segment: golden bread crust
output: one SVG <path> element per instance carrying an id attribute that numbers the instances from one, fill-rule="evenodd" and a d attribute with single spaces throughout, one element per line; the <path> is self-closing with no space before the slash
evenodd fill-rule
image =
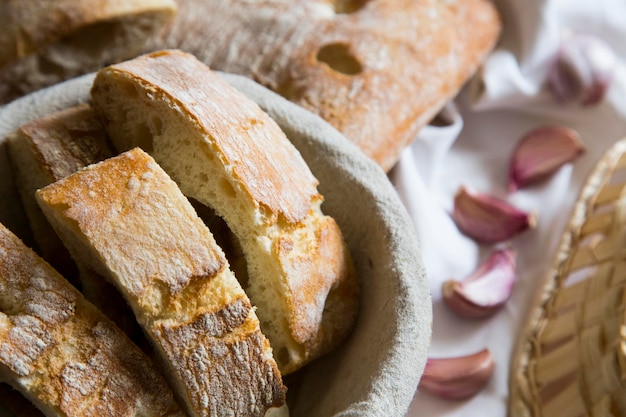
<path id="1" fill-rule="evenodd" d="M 349 328 L 356 319 L 359 293 L 349 251 L 342 237 L 342 233 L 334 219 L 330 217 L 324 217 L 319 220 L 312 236 L 304 238 L 308 243 L 304 249 L 294 250 L 294 242 L 289 235 L 285 234 L 278 238 L 275 252 L 286 276 L 290 277 L 290 295 L 288 302 L 293 313 L 288 319 L 294 340 L 306 347 L 307 355 L 320 355 L 332 349 L 338 340 L 342 340 Z"/>
<path id="2" fill-rule="evenodd" d="M 82 297 L 69 283 L 4 227 L 0 225 L 0 283 L 3 291 L 0 300 L 0 374 L 4 380 L 22 392 L 41 409 L 50 415 L 93 415 L 110 416 L 129 415 L 182 416 L 169 388 L 147 357 L 112 323 Z"/>
<path id="3" fill-rule="evenodd" d="M 424 0 L 331 1 L 295 0 L 179 0 L 179 8 L 173 24 L 163 34 L 152 41 L 145 50 L 175 48 L 189 52 L 214 69 L 248 76 L 287 98 L 319 115 L 343 133 L 387 171 L 396 163 L 402 149 L 414 139 L 416 135 L 460 89 L 495 45 L 501 25 L 496 9 L 489 0 L 438 1 Z M 206 16 L 215 16 L 210 25 L 206 25 Z"/>
<path id="4" fill-rule="evenodd" d="M 110 283 L 91 271 L 78 271 L 75 263 L 67 250 L 50 225 L 37 204 L 34 193 L 42 187 L 59 180 L 87 166 L 112 156 L 114 153 L 107 141 L 106 132 L 90 105 L 85 103 L 47 115 L 21 126 L 10 138 L 8 143 L 15 180 L 35 239 L 42 257 L 75 286 L 79 288 L 85 297 L 111 319 L 134 341 L 140 340 L 142 334 L 123 298 Z"/>
<path id="5" fill-rule="evenodd" d="M 110 157 L 114 154 L 108 143 L 105 129 L 89 104 L 85 103 L 51 114 L 22 126 L 18 130 L 18 134 L 29 140 L 40 166 L 48 173 L 51 183 L 73 173 L 86 166 Z"/>
<path id="6" fill-rule="evenodd" d="M 35 120 L 24 125 L 10 135 L 7 141 L 11 165 L 18 191 L 32 230 L 40 255 L 73 284 L 78 285 L 76 266 L 66 250 L 51 228 L 37 205 L 34 194 L 36 190 L 68 175 L 87 165 L 112 156 L 113 152 L 106 141 L 106 131 L 88 104 L 82 104 Z"/>
<path id="7" fill-rule="evenodd" d="M 263 416 L 269 405 L 278 406 L 284 403 L 284 388 L 280 380 L 276 378 L 276 364 L 266 360 L 269 344 L 258 330 L 258 323 L 251 315 L 252 307 L 247 300 L 242 298 L 224 306 L 218 311 L 200 315 L 190 322 L 172 325 L 162 321 L 154 324 L 154 332 L 167 354 L 172 367 L 185 370 L 191 397 L 196 409 L 202 409 L 202 415 L 217 416 L 224 413 L 224 405 L 235 415 L 250 416 L 254 415 Z M 249 384 L 254 380 L 267 382 L 269 386 Z M 246 329 L 247 335 L 241 337 L 239 328 Z"/>
<path id="8" fill-rule="evenodd" d="M 232 174 L 258 206 L 264 207 L 267 216 L 275 222 L 280 218 L 290 223 L 297 223 L 307 216 L 311 202 L 321 198 L 316 188 L 317 181 L 293 146 L 286 141 L 280 128 L 252 100 L 241 100 L 240 95 L 216 74 L 199 61 L 177 51 L 149 54 L 142 59 L 132 59 L 107 68 L 113 77 L 118 75 L 140 85 L 157 100 L 168 100 L 171 106 L 181 110 L 198 131 L 210 132 L 210 143 L 206 144 L 208 153 L 215 153 L 222 163 L 231 167 Z M 128 144 L 112 139 L 119 150 L 129 149 Z M 106 115 L 102 115 L 106 124 Z"/>
<path id="9" fill-rule="evenodd" d="M 258 321 L 246 295 L 228 268 L 227 261 L 208 230 L 175 184 L 149 155 L 139 149 L 135 149 L 86 168 L 38 191 L 37 197 L 45 213 L 83 269 L 90 269 L 105 277 L 117 287 L 132 308 L 138 321 L 150 339 L 164 363 L 169 378 L 190 414 L 200 416 L 218 415 L 226 410 L 233 409 L 243 416 L 262 416 L 268 408 L 284 403 L 285 389 L 268 343 L 260 333 Z M 238 344 L 248 347 L 250 354 L 234 358 Z M 234 385 L 221 386 L 230 380 L 238 382 Z M 220 317 L 232 318 L 221 322 Z"/>
<path id="10" fill-rule="evenodd" d="M 116 274 L 123 282 L 117 283 L 125 295 L 140 299 L 162 283 L 172 295 L 178 294 L 196 278 L 213 276 L 225 266 L 226 262 L 208 230 L 196 220 L 196 215 L 192 208 L 173 200 L 178 188 L 160 169 L 154 161 L 138 152 L 132 152 L 122 156 L 114 156 L 115 163 L 105 161 L 87 167 L 75 175 L 71 175 L 38 191 L 37 196 L 46 216 L 51 220 L 50 210 L 54 211 L 53 227 L 60 216 L 73 220 L 71 232 L 88 242 L 92 249 L 93 259 L 112 262 L 105 267 L 94 268 L 98 263 L 86 254 L 74 258 L 81 264 L 91 267 L 97 273 L 106 277 Z M 72 253 L 80 254 L 75 248 L 69 248 Z M 61 236 L 67 246 L 67 236 Z"/>
<path id="11" fill-rule="evenodd" d="M 322 197 L 317 190 L 317 181 L 303 159 L 275 122 L 252 101 L 232 87 L 191 55 L 174 50 L 157 52 L 105 68 L 98 73 L 92 88 L 93 105 L 102 118 L 114 145 L 120 150 L 142 145 L 174 179 L 186 195 L 214 209 L 226 222 L 241 243 L 249 270 L 247 292 L 258 311 L 263 331 L 270 341 L 282 374 L 292 372 L 337 345 L 348 333 L 356 318 L 358 307 L 358 284 L 348 249 L 335 222 L 320 211 Z M 346 298 L 341 299 L 333 294 L 342 294 Z"/>

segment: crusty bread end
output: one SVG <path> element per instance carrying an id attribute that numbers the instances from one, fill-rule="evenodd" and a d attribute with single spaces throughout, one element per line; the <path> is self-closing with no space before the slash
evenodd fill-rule
<path id="1" fill-rule="evenodd" d="M 8 383 L 21 392 L 48 416 L 81 416 L 88 415 L 111 416 L 183 416 L 170 389 L 149 359 L 110 321 L 105 317 L 62 277 L 6 228 L 0 224 L 0 348 L 0 380 Z"/>
<path id="2" fill-rule="evenodd" d="M 276 123 L 251 100 L 235 89 L 191 55 L 176 51 L 160 51 L 105 68 L 98 73 L 91 91 L 94 107 L 101 116 L 113 143 L 121 151 L 138 146 L 149 152 L 179 185 L 184 194 L 214 209 L 226 222 L 243 247 L 249 274 L 246 291 L 257 308 L 263 331 L 270 341 L 282 374 L 292 372 L 330 350 L 345 338 L 355 321 L 358 309 L 358 284 L 349 251 L 336 222 L 321 212 L 322 197 L 317 190 L 317 181 L 301 156 Z"/>
<path id="3" fill-rule="evenodd" d="M 211 416 L 227 414 L 242 416 L 263 416 L 268 408 L 282 405 L 285 400 L 285 389 L 268 342 L 260 331 L 258 320 L 246 295 L 230 270 L 224 254 L 216 244 L 213 237 L 176 185 L 148 154 L 137 148 L 81 170 L 38 191 L 37 196 L 40 206 L 82 269 L 92 270 L 113 283 L 124 296 L 164 364 L 169 379 L 190 414 L 196 416 Z"/>

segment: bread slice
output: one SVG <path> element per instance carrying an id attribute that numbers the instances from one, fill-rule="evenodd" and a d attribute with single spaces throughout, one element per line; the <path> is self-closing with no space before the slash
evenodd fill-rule
<path id="1" fill-rule="evenodd" d="M 184 416 L 174 398 L 172 392 L 151 361 L 110 321 L 105 317 L 49 265 L 28 248 L 4 226 L 0 225 L 0 349 L 0 380 L 8 383 L 21 392 L 48 416 Z"/>
<path id="2" fill-rule="evenodd" d="M 286 375 L 336 346 L 348 333 L 355 321 L 358 308 L 358 283 L 348 249 L 336 221 L 321 212 L 322 197 L 317 190 L 317 181 L 303 159 L 275 122 L 252 101 L 232 87 L 193 56 L 179 51 L 161 51 L 105 68 L 98 72 L 91 91 L 94 109 L 100 114 L 112 141 L 119 151 L 138 146 L 149 152 L 178 184 L 185 195 L 211 207 L 224 219 L 241 244 L 248 267 L 248 284 L 245 289 L 258 311 L 262 330 L 271 342 L 280 371 Z"/>
<path id="3" fill-rule="evenodd" d="M 114 152 L 107 141 L 106 132 L 90 105 L 85 103 L 46 116 L 23 125 L 8 138 L 8 146 L 15 178 L 19 193 L 42 257 L 75 286 L 79 288 L 85 297 L 121 328 L 134 342 L 144 347 L 141 331 L 126 303 L 114 286 L 92 271 L 78 271 L 76 264 L 40 209 L 35 198 L 35 192 L 39 189 L 63 178 L 89 165 L 113 156 Z"/>
<path id="4" fill-rule="evenodd" d="M 77 273 L 76 266 L 60 240 L 56 235 L 38 206 L 35 197 L 35 191 L 72 173 L 83 167 L 110 157 L 114 154 L 107 141 L 106 132 L 89 104 L 82 104 L 57 112 L 25 124 L 7 138 L 8 149 L 15 181 L 36 242 L 41 256 L 73 284 L 77 284 Z"/>
<path id="5" fill-rule="evenodd" d="M 165 49 L 179 49 L 194 55 L 213 69 L 247 76 L 324 118 L 388 171 L 394 165 L 404 147 L 414 140 L 418 131 L 427 124 L 477 70 L 498 39 L 501 23 L 496 9 L 490 0 L 318 0 L 312 1 L 224 0 L 178 0 L 178 11 L 172 25 L 149 44 L 143 52 Z"/>
<path id="6" fill-rule="evenodd" d="M 223 253 L 178 187 L 148 154 L 138 148 L 84 169 L 37 191 L 37 198 L 44 212 L 82 268 L 93 270 L 114 284 L 131 306 L 137 319 L 162 359 L 169 379 L 190 413 L 195 416 L 235 415 L 240 416 L 263 416 L 267 409 L 285 403 L 285 389 L 268 342 L 259 330 L 259 322 L 247 297 L 229 268 Z"/>
<path id="7" fill-rule="evenodd" d="M 100 68 L 104 65 L 132 57 L 138 53 L 148 38 L 161 31 L 172 18 L 176 9 L 176 3 L 172 0 L 111 0 L 94 2 L 89 0 L 2 0 L 0 4 L 0 105 L 29 92 Z"/>

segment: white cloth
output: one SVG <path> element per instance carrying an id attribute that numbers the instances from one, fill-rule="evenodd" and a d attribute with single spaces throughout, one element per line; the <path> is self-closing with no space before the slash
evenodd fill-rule
<path id="1" fill-rule="evenodd" d="M 464 401 L 443 400 L 417 391 L 407 416 L 501 417 L 507 414 L 509 366 L 516 342 L 535 291 L 543 281 L 580 188 L 597 160 L 612 143 L 626 136 L 626 41 L 626 2 L 622 0 L 499 0 L 498 4 L 504 20 L 504 28 L 499 46 L 487 60 L 481 71 L 446 110 L 453 123 L 446 127 L 429 127 L 423 130 L 412 146 L 405 151 L 390 176 L 411 216 L 420 242 L 433 298 L 433 334 L 430 357 L 447 357 L 473 353 L 485 347 L 492 351 L 496 362 L 495 372 L 488 386 L 472 399 Z M 535 212 L 539 218 L 537 228 L 515 238 L 512 243 L 518 254 L 516 287 L 506 306 L 493 317 L 485 320 L 465 320 L 450 312 L 441 300 L 441 283 L 450 278 L 462 279 L 473 271 L 491 249 L 460 234 L 449 215 L 454 195 L 460 184 L 501 197 L 520 208 Z M 592 34 L 605 40 L 619 56 L 618 72 L 605 100 L 595 108 L 555 103 L 544 84 L 549 63 L 558 48 L 562 38 L 569 34 Z M 587 148 L 586 154 L 571 164 L 566 165 L 547 181 L 511 194 L 507 192 L 507 170 L 512 149 L 522 135 L 534 127 L 547 124 L 558 124 L 573 128 L 581 134 Z"/>

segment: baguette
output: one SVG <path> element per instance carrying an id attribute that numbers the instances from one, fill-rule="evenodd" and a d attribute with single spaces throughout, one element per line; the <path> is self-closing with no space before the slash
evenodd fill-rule
<path id="1" fill-rule="evenodd" d="M 90 105 L 85 103 L 42 117 L 24 125 L 8 137 L 8 147 L 16 184 L 32 230 L 42 256 L 48 262 L 69 281 L 80 289 L 84 296 L 114 322 L 135 342 L 143 346 L 142 334 L 123 298 L 113 285 L 91 271 L 78 271 L 76 264 L 63 244 L 41 211 L 35 199 L 35 192 L 39 189 L 63 178 L 84 167 L 112 156 L 114 152 L 108 143 L 105 130 Z"/>
<path id="2" fill-rule="evenodd" d="M 143 52 L 166 49 L 179 49 L 194 55 L 215 70 L 244 75 L 320 116 L 340 131 L 387 171 L 395 164 L 405 146 L 415 139 L 418 131 L 429 122 L 475 72 L 497 41 L 501 25 L 497 10 L 489 0 L 304 0 L 282 1 L 254 0 L 178 0 L 178 11 L 172 24 L 148 43 Z"/>
<path id="3" fill-rule="evenodd" d="M 230 270 L 223 253 L 215 243 L 213 237 L 176 185 L 149 155 L 138 148 L 88 167 L 39 190 L 36 196 L 45 214 L 81 267 L 107 278 L 123 294 L 163 363 L 168 379 L 192 416 L 263 416 L 268 408 L 282 405 L 285 400 L 285 390 L 268 342 L 259 330 L 259 322 L 246 295 Z"/>
<path id="4" fill-rule="evenodd" d="M 113 151 L 107 142 L 106 131 L 88 103 L 77 106 L 48 115 L 24 125 L 8 136 L 7 141 L 10 160 L 17 188 L 41 256 L 68 280 L 77 286 L 76 278 L 78 273 L 75 264 L 60 240 L 56 235 L 38 206 L 35 197 L 35 191 L 72 173 L 85 166 L 113 156 Z"/>
<path id="5" fill-rule="evenodd" d="M 174 16 L 176 5 L 173 0 L 106 0 L 97 2 L 86 0 L 1 0 L 0 5 L 0 105 L 29 92 L 98 69 L 107 64 L 130 58 L 139 52 L 148 38 L 161 31 Z"/>
<path id="6" fill-rule="evenodd" d="M 148 151 L 179 185 L 184 194 L 214 209 L 226 222 L 241 244 L 248 268 L 248 282 L 245 289 L 256 307 L 263 332 L 269 339 L 281 372 L 287 375 L 338 345 L 354 325 L 358 310 L 358 282 L 349 252 L 336 221 L 321 212 L 322 197 L 317 190 L 317 181 L 300 155 L 275 122 L 252 101 L 232 87 L 193 56 L 179 51 L 161 51 L 105 68 L 97 74 L 91 91 L 94 109 L 99 113 L 114 145 L 120 151 L 139 146 Z"/>
<path id="7" fill-rule="evenodd" d="M 0 286 L 2 290 L 0 298 L 0 380 L 11 385 L 29 399 L 47 416 L 184 416 L 174 398 L 172 392 L 152 363 L 116 326 L 105 317 L 49 265 L 28 248 L 4 226 L 0 224 Z"/>

